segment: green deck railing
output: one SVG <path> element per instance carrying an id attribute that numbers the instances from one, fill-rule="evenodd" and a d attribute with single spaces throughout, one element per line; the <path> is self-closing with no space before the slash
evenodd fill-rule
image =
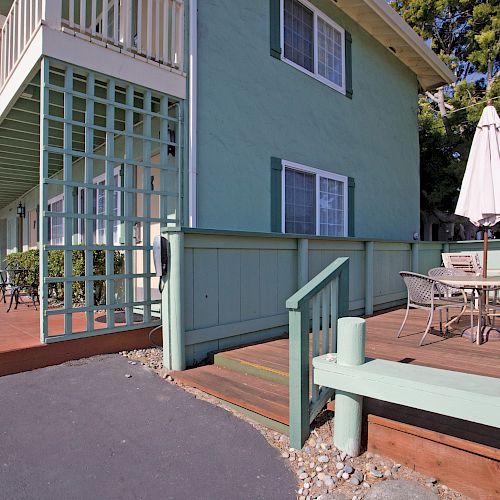
<path id="1" fill-rule="evenodd" d="M 362 413 L 363 397 L 367 397 L 425 411 L 447 416 L 492 427 L 492 432 L 500 428 L 500 379 L 460 372 L 379 359 L 365 358 L 365 320 L 360 318 L 341 318 L 338 323 L 338 349 L 334 354 L 324 355 L 313 358 L 313 382 L 336 390 L 334 446 L 350 456 L 357 456 L 361 450 Z"/>
<path id="2" fill-rule="evenodd" d="M 308 437 L 310 424 L 334 394 L 333 389 L 314 384 L 310 376 L 310 367 L 311 359 L 325 353 L 336 352 L 337 344 L 337 319 L 348 314 L 349 304 L 349 258 L 345 257 L 335 260 L 287 300 L 286 305 L 289 312 L 289 378 L 290 446 L 300 449 Z"/>

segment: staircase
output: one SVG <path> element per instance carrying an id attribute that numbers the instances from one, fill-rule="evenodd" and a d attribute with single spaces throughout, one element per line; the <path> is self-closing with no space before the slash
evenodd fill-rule
<path id="1" fill-rule="evenodd" d="M 252 419 L 260 423 L 283 433 L 288 433 L 289 415 L 288 376 L 288 339 L 279 339 L 273 341 L 247 346 L 232 350 L 216 353 L 213 358 L 213 364 L 170 374 L 174 380 L 188 386 L 194 387 L 217 398 L 227 406 L 237 410 Z"/>

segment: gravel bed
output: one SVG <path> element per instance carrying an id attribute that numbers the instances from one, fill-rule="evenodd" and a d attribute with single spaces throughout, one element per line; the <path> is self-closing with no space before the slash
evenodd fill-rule
<path id="1" fill-rule="evenodd" d="M 176 382 L 172 379 L 162 365 L 162 348 L 151 348 L 124 352 L 120 353 L 129 359 L 129 364 L 141 363 L 150 368 L 169 383 L 174 383 L 198 398 L 224 408 L 238 417 L 244 420 L 261 432 L 269 443 L 280 451 L 282 457 L 296 474 L 297 482 L 297 500 L 361 500 L 367 496 L 373 486 L 388 480 L 403 480 L 412 481 L 424 486 L 438 498 L 467 500 L 467 497 L 438 482 L 435 478 L 430 478 L 380 455 L 367 452 L 355 458 L 350 457 L 333 447 L 333 412 L 326 410 L 320 413 L 313 423 L 310 438 L 301 450 L 290 448 L 287 436 L 261 425 L 232 409 L 225 407 L 222 402 L 203 392 Z"/>

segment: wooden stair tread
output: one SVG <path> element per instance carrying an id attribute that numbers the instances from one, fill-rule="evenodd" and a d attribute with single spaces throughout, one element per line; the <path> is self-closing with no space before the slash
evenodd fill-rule
<path id="1" fill-rule="evenodd" d="M 177 381 L 196 388 L 213 396 L 286 425 L 289 425 L 288 392 L 288 387 L 281 384 L 262 379 L 254 376 L 241 373 L 214 365 L 210 365 L 179 372 L 173 372 L 169 374 Z"/>
<path id="2" fill-rule="evenodd" d="M 279 339 L 279 340 L 268 342 L 264 344 L 247 346 L 245 347 L 221 352 L 216 355 L 220 357 L 233 360 L 245 364 L 245 363 L 257 366 L 262 369 L 278 372 L 284 376 L 288 376 L 288 339 Z"/>

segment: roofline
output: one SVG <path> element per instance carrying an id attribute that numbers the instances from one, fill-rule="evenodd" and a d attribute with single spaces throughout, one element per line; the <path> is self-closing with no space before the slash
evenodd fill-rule
<path id="1" fill-rule="evenodd" d="M 385 0 L 362 0 L 356 3 L 362 3 L 374 13 L 382 21 L 392 29 L 396 35 L 416 53 L 426 65 L 428 69 L 431 69 L 435 74 L 436 78 L 432 84 L 422 85 L 422 81 L 420 82 L 424 90 L 429 90 L 436 87 L 454 82 L 456 78 L 454 74 L 448 67 L 434 52 L 424 41 Z M 338 7 L 349 15 L 349 4 L 355 3 L 350 0 L 339 1 L 333 0 Z M 419 77 L 419 71 L 410 67 L 400 55 L 396 51 L 394 55 L 410 68 Z M 354 19 L 360 24 L 363 28 L 363 21 Z M 377 34 L 371 33 L 374 38 L 378 39 Z M 387 45 L 379 39 L 384 46 Z"/>

